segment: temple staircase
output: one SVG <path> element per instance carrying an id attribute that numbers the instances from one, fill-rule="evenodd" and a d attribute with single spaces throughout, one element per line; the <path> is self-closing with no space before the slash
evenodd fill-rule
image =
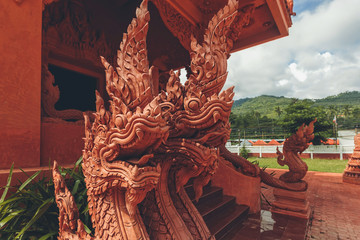
<path id="1" fill-rule="evenodd" d="M 245 205 L 239 205 L 235 203 L 236 198 L 232 196 L 228 196 L 223 194 L 223 189 L 220 187 L 211 186 L 211 182 L 203 188 L 203 194 L 197 203 L 195 200 L 195 194 L 193 188 L 191 180 L 185 187 L 185 190 L 203 218 L 209 229 L 212 235 L 217 239 L 230 239 L 229 234 L 242 226 L 242 222 L 248 218 L 249 207 Z"/>

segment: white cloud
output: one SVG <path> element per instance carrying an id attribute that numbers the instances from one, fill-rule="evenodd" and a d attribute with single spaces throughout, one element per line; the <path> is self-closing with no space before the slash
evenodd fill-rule
<path id="1" fill-rule="evenodd" d="M 286 79 L 282 79 L 278 81 L 277 86 L 284 86 L 288 84 L 290 82 Z"/>
<path id="2" fill-rule="evenodd" d="M 357 28 L 360 24 L 360 16 L 358 12 L 360 5 L 360 0 L 323 0 L 317 8 L 301 12 L 293 19 L 293 25 L 290 29 L 290 36 L 232 54 L 228 66 L 229 73 L 227 82 L 224 88 L 235 85 L 235 99 L 256 96 L 264 94 L 302 98 L 320 98 L 346 91 L 360 90 L 360 32 Z"/>
<path id="3" fill-rule="evenodd" d="M 307 79 L 307 71 L 303 69 L 298 69 L 297 64 L 295 63 L 291 63 L 289 66 L 290 71 L 292 74 L 298 81 L 303 82 Z"/>

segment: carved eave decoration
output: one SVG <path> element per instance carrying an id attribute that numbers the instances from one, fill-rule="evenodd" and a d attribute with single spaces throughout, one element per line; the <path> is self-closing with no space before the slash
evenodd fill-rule
<path id="1" fill-rule="evenodd" d="M 234 52 L 288 35 L 288 30 L 292 25 L 291 16 L 297 15 L 293 11 L 293 0 L 239 0 L 238 15 L 232 26 L 233 30 L 237 34 L 232 34 L 230 38 L 234 41 L 232 52 Z M 209 21 L 215 13 L 225 6 L 226 1 L 218 0 L 203 0 L 199 1 L 189 0 L 149 0 L 156 5 L 163 21 L 172 34 L 178 38 L 185 49 L 190 50 L 191 35 L 193 35 L 201 42 L 206 28 Z M 43 10 L 47 5 L 60 0 L 43 0 Z"/>
<path id="2" fill-rule="evenodd" d="M 234 43 L 231 52 L 234 52 L 288 35 L 288 29 L 292 26 L 291 15 L 296 15 L 292 10 L 293 4 L 293 0 L 240 0 L 239 3 L 237 16 L 232 25 L 232 30 L 229 37 Z M 168 28 L 180 41 L 184 48 L 190 50 L 191 35 L 194 35 L 200 43 L 208 22 L 217 11 L 225 6 L 226 1 L 218 0 L 213 1 L 207 0 L 198 1 L 184 0 L 150 0 L 156 5 L 165 24 Z"/>
<path id="3" fill-rule="evenodd" d="M 91 17 L 85 9 L 86 1 L 82 0 L 76 1 L 43 0 L 43 19 L 42 36 L 43 62 L 47 63 L 49 58 L 48 54 L 54 55 L 58 58 L 72 59 L 78 61 L 87 62 L 87 65 L 92 65 L 100 68 L 102 67 L 99 60 L 99 56 L 104 56 L 112 60 L 115 58 L 114 50 L 117 48 L 117 42 L 113 42 L 108 39 L 103 32 L 94 29 L 91 23 Z"/>

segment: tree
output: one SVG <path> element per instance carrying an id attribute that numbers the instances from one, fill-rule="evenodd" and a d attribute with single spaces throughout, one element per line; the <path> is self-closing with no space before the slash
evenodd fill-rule
<path id="1" fill-rule="evenodd" d="M 237 116 L 232 112 L 231 112 L 229 117 L 229 121 L 231 125 L 231 127 L 236 127 L 236 120 Z"/>
<path id="2" fill-rule="evenodd" d="M 275 112 L 277 113 L 278 117 L 279 119 L 283 111 L 281 110 L 280 106 L 276 106 L 278 107 L 275 107 Z"/>
<path id="3" fill-rule="evenodd" d="M 321 142 L 321 140 L 325 141 L 327 137 L 331 137 L 332 126 L 332 122 L 328 120 L 324 107 L 311 107 L 314 103 L 310 100 L 299 100 L 292 103 L 285 109 L 285 113 L 282 118 L 280 122 L 281 125 L 290 135 L 296 132 L 299 127 L 304 123 L 308 125 L 312 120 L 317 119 L 317 121 L 314 126 L 314 133 L 315 137 L 313 141 L 312 141 L 314 145 L 319 145 Z"/>
<path id="4" fill-rule="evenodd" d="M 359 107 L 355 107 L 352 112 L 353 117 L 357 119 L 360 119 L 360 108 Z"/>
<path id="5" fill-rule="evenodd" d="M 330 114 L 330 119 L 333 119 L 338 113 L 337 107 L 334 105 L 329 105 L 328 110 Z"/>
<path id="6" fill-rule="evenodd" d="M 348 117 L 350 115 L 351 111 L 351 106 L 347 104 L 348 105 L 345 105 L 343 106 L 344 110 L 343 108 L 344 119 L 344 123 L 347 116 Z"/>
<path id="7" fill-rule="evenodd" d="M 259 119 L 261 116 L 261 115 L 258 111 L 252 110 L 252 112 L 253 118 L 254 116 L 257 122 L 257 126 L 259 130 L 260 128 L 260 124 Z"/>

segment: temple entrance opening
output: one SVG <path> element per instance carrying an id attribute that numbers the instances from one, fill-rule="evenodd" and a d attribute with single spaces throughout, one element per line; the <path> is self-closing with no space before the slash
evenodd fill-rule
<path id="1" fill-rule="evenodd" d="M 58 86 L 61 93 L 60 97 L 58 101 L 55 105 L 56 110 L 75 109 L 82 111 L 95 111 L 95 90 L 97 89 L 98 79 L 92 76 L 87 75 L 64 68 L 53 65 L 50 64 L 48 68 L 50 72 L 54 75 L 55 81 L 55 85 Z"/>

